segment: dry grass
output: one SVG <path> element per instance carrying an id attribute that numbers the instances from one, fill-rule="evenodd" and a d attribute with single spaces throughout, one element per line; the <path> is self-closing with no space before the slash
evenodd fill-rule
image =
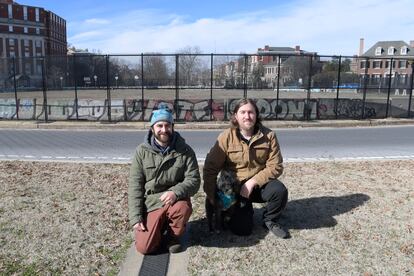
<path id="1" fill-rule="evenodd" d="M 193 198 L 194 212 L 190 222 L 189 271 L 192 275 L 355 275 L 414 275 L 414 189 L 413 172 L 414 160 L 397 161 L 305 163 L 288 163 L 282 180 L 289 187 L 290 199 L 286 212 L 281 222 L 289 228 L 293 238 L 286 240 L 276 239 L 260 226 L 261 205 L 257 205 L 256 225 L 252 237 L 242 238 L 225 233 L 219 236 L 208 233 L 204 215 L 204 196 L 201 191 Z M 5 162 L 0 162 L 0 274 L 37 275 L 53 274 L 78 275 L 115 275 L 132 240 L 127 220 L 127 187 L 128 165 L 88 164 L 34 162 Z"/>
<path id="2" fill-rule="evenodd" d="M 125 255 L 126 248 L 131 242 L 127 220 L 127 195 L 126 191 L 128 170 L 125 165 L 23 162 L 0 162 L 0 274 L 38 275 L 53 274 L 88 275 L 92 274 L 99 275 L 115 274 Z"/>
<path id="3" fill-rule="evenodd" d="M 226 233 L 219 235 L 209 234 L 205 222 L 203 211 L 204 197 L 200 192 L 194 202 L 195 211 L 192 219 L 190 241 L 192 245 L 189 249 L 189 271 L 191 275 L 414 275 L 414 217 L 412 213 L 414 209 L 414 189 L 413 172 L 414 160 L 397 161 L 306 163 L 288 163 L 281 179 L 289 188 L 290 198 L 286 211 L 280 222 L 289 228 L 292 238 L 287 240 L 277 239 L 262 228 L 260 220 L 261 205 L 256 205 L 256 224 L 253 235 L 249 237 L 237 237 Z"/>

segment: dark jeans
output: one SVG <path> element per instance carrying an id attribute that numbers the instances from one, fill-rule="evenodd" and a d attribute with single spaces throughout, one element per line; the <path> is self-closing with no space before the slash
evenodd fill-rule
<path id="1" fill-rule="evenodd" d="M 285 208 L 288 200 L 288 190 L 280 180 L 274 180 L 261 187 L 255 187 L 248 200 L 241 197 L 241 204 L 237 205 L 231 218 L 228 225 L 230 230 L 235 234 L 244 236 L 252 234 L 253 222 L 253 209 L 252 202 L 263 203 L 267 203 L 263 216 L 263 222 L 270 221 L 275 221 L 280 217 L 282 212 Z"/>

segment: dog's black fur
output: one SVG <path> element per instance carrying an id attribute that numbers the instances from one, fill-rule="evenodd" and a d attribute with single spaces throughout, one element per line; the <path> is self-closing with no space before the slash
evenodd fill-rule
<path id="1" fill-rule="evenodd" d="M 211 204 L 207 197 L 205 203 L 206 214 L 208 222 L 209 231 L 212 232 L 215 230 L 218 234 L 222 229 L 226 229 L 226 224 L 229 220 L 234 212 L 239 197 L 240 187 L 240 182 L 237 177 L 234 171 L 226 170 L 222 170 L 218 178 L 217 183 L 215 195 L 215 205 Z M 219 190 L 226 195 L 232 196 L 236 199 L 236 203 L 232 204 L 228 209 L 224 210 L 223 205 L 218 195 Z"/>

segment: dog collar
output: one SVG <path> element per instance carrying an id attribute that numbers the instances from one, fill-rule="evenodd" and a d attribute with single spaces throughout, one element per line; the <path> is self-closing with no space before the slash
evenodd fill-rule
<path id="1" fill-rule="evenodd" d="M 222 192 L 223 191 L 218 191 L 218 195 L 223 207 L 223 210 L 225 210 L 229 208 L 230 206 L 234 204 L 236 200 L 234 195 L 227 195 Z"/>

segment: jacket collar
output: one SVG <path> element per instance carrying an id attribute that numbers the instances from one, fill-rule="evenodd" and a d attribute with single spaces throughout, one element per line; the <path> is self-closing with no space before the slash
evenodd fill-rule
<path id="1" fill-rule="evenodd" d="M 260 125 L 259 123 L 255 128 L 255 129 L 254 133 L 249 141 L 249 145 L 250 145 L 264 136 L 261 123 Z M 236 135 L 241 142 L 242 140 L 242 134 L 240 132 L 239 128 L 235 128 Z"/>

